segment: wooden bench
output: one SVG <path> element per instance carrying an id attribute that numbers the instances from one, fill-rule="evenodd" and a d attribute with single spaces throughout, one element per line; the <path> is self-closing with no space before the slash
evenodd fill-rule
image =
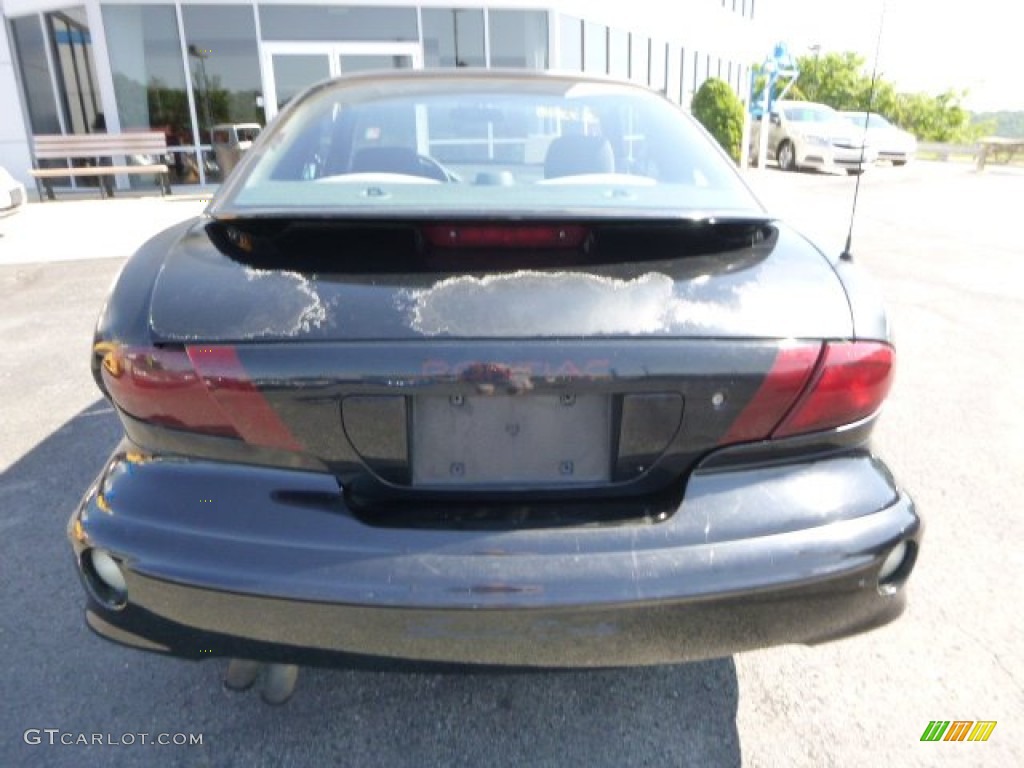
<path id="1" fill-rule="evenodd" d="M 118 175 L 156 175 L 162 195 L 171 194 L 168 165 L 161 163 L 129 165 L 113 163 L 113 158 L 121 156 L 144 155 L 164 155 L 167 151 L 166 135 L 160 132 L 139 132 L 115 134 L 37 135 L 33 137 L 37 165 L 40 160 L 61 159 L 61 160 L 89 158 L 94 164 L 82 167 L 36 168 L 30 171 L 36 182 L 40 200 L 44 200 L 43 189 L 47 199 L 54 200 L 53 179 L 71 177 L 101 177 L 100 192 L 103 197 L 113 197 L 112 177 Z M 102 158 L 111 158 L 111 164 L 99 164 Z"/>

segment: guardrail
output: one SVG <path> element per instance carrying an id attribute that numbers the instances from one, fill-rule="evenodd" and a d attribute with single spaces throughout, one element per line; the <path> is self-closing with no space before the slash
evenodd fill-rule
<path id="1" fill-rule="evenodd" d="M 960 144 L 933 142 L 918 142 L 918 155 L 935 155 L 939 160 L 946 161 L 952 156 L 965 156 L 974 159 L 979 149 L 977 144 Z"/>
<path id="2" fill-rule="evenodd" d="M 967 157 L 975 160 L 977 169 L 982 171 L 989 160 L 1000 161 L 1007 163 L 1011 162 L 1017 154 L 1024 154 L 1024 139 L 996 137 L 985 137 L 972 144 L 962 144 L 927 142 L 918 142 L 918 155 L 934 155 L 943 161 L 949 160 L 951 156 Z"/>

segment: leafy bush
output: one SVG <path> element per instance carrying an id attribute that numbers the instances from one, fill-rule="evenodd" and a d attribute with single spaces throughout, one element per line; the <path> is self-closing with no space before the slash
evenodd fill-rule
<path id="1" fill-rule="evenodd" d="M 692 114 L 709 132 L 735 161 L 739 162 L 744 118 L 744 109 L 741 101 L 726 82 L 716 78 L 712 78 L 705 81 L 695 95 L 692 102 Z"/>

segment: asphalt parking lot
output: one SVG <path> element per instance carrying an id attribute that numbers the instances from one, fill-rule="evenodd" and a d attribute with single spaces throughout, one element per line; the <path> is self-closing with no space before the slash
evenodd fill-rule
<path id="1" fill-rule="evenodd" d="M 63 531 L 70 511 L 116 442 L 119 424 L 93 385 L 86 365 L 92 326 L 107 289 L 127 254 L 150 232 L 202 209 L 200 197 L 40 203 L 0 222 L 0 401 L 3 415 L 0 436 L 0 647 L 4 648 L 0 721 L 0 765 L 253 766 L 261 765 L 658 766 L 938 766 L 1024 765 L 1024 620 L 1015 600 L 1024 589 L 1024 407 L 1024 251 L 1019 232 L 1024 172 L 995 166 L 978 175 L 966 166 L 921 163 L 900 169 L 879 166 L 863 177 L 852 251 L 879 283 L 895 322 L 899 354 L 896 384 L 876 434 L 875 446 L 917 501 L 927 527 L 905 617 L 880 631 L 818 648 L 788 647 L 689 665 L 611 671 L 448 675 L 306 669 L 294 699 L 281 709 L 263 705 L 256 694 L 228 694 L 219 684 L 223 661 L 182 662 L 115 647 L 90 635 L 81 618 L 82 598 Z M 764 201 L 830 248 L 840 248 L 846 236 L 854 179 L 770 170 L 748 176 Z M 25 743 L 25 730 L 50 728 L 73 734 L 202 733 L 202 746 L 54 745 Z M 996 720 L 998 724 L 986 743 L 921 743 L 922 732 L 935 720 Z"/>

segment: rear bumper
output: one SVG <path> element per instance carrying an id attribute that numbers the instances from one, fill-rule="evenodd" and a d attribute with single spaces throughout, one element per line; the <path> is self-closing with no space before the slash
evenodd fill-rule
<path id="1" fill-rule="evenodd" d="M 381 528 L 360 522 L 341 500 L 333 477 L 313 473 L 186 461 L 130 461 L 117 453 L 73 516 L 69 530 L 76 555 L 91 547 L 103 547 L 123 564 L 128 603 L 118 610 L 108 607 L 88 588 L 87 620 L 97 633 L 124 644 L 185 657 L 231 656 L 310 663 L 351 663 L 363 657 L 458 663 L 548 667 L 638 665 L 716 657 L 774 644 L 823 642 L 879 626 L 899 616 L 905 603 L 901 589 L 878 590 L 878 570 L 897 542 L 910 541 L 911 558 L 897 580 L 908 575 L 922 527 L 911 500 L 897 490 L 883 464 L 865 453 L 768 468 L 693 473 L 680 508 L 664 522 L 504 531 Z"/>

